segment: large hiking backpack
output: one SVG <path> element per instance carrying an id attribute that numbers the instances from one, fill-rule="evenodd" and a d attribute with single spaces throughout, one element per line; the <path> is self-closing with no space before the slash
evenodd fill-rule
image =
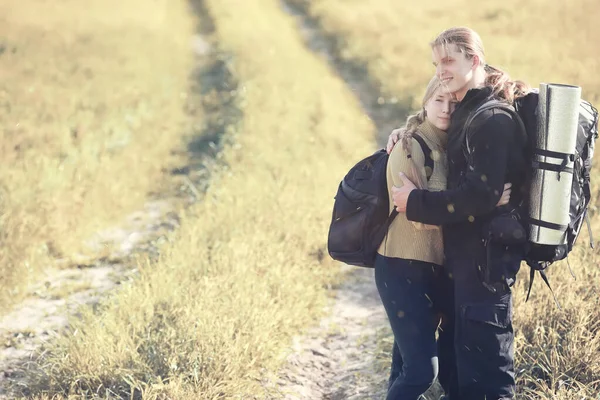
<path id="1" fill-rule="evenodd" d="M 508 112 L 516 117 L 516 121 L 527 136 L 528 144 L 527 152 L 531 160 L 531 168 L 550 168 L 558 173 L 565 172 L 573 173 L 569 214 L 569 224 L 565 226 L 549 224 L 542 221 L 529 221 L 527 210 L 521 210 L 521 221 L 526 225 L 533 223 L 564 232 L 564 243 L 557 245 L 545 245 L 528 242 L 525 256 L 525 260 L 530 267 L 530 279 L 527 300 L 530 294 L 536 270 L 549 288 L 550 286 L 545 271 L 552 263 L 566 258 L 576 242 L 584 222 L 587 222 L 590 239 L 590 246 L 594 248 L 592 233 L 587 211 L 591 197 L 590 178 L 595 141 L 598 137 L 598 111 L 587 101 L 581 100 L 579 108 L 579 115 L 576 145 L 571 154 L 554 153 L 535 147 L 535 136 L 537 128 L 537 122 L 538 91 L 533 91 L 525 96 L 516 100 L 514 107 L 498 100 L 491 100 L 485 103 L 469 116 L 465 125 L 466 138 L 465 143 L 466 154 L 470 152 L 468 141 L 468 128 L 475 118 L 484 111 L 494 108 L 499 108 Z M 564 161 L 559 165 L 539 163 L 535 160 L 537 155 L 555 158 Z M 573 169 L 566 168 L 567 163 L 573 161 Z"/>
<path id="2" fill-rule="evenodd" d="M 339 185 L 335 198 L 332 218 L 328 236 L 328 252 L 333 259 L 352 265 L 372 268 L 374 264 L 376 253 L 385 236 L 390 225 L 398 213 L 395 209 L 389 214 L 389 195 L 386 174 L 389 155 L 382 149 L 357 163 L 346 175 Z M 412 136 L 418 142 L 425 156 L 425 165 L 428 179 L 430 178 L 434 165 L 430 149 L 422 138 L 416 134 Z"/>

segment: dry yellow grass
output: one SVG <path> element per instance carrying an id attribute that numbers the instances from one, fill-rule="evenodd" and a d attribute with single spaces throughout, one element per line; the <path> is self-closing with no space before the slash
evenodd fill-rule
<path id="1" fill-rule="evenodd" d="M 324 252 L 325 235 L 335 186 L 347 168 L 373 146 L 373 130 L 351 93 L 326 65 L 305 48 L 292 19 L 281 12 L 278 1 L 204 0 L 216 24 L 216 35 L 224 50 L 234 55 L 230 68 L 239 80 L 238 101 L 244 116 L 240 124 L 228 128 L 236 141 L 221 152 L 225 165 L 216 174 L 207 195 L 183 220 L 181 228 L 155 264 L 140 259 L 138 280 L 104 301 L 96 311 L 86 309 L 67 334 L 42 357 L 32 396 L 39 399 L 100 397 L 202 399 L 231 398 L 260 399 L 277 394 L 264 381 L 281 361 L 291 336 L 311 322 L 325 301 L 324 286 L 336 279 L 336 270 Z M 465 0 L 449 4 L 418 4 L 385 0 L 365 2 L 333 0 L 295 0 L 306 4 L 327 30 L 342 39 L 342 56 L 363 61 L 388 95 L 406 99 L 419 98 L 430 75 L 428 41 L 444 27 L 457 24 L 471 25 L 484 36 L 491 64 L 507 68 L 514 76 L 531 81 L 558 81 L 582 84 L 586 98 L 600 102 L 599 64 L 593 53 L 595 9 L 591 0 L 551 7 L 540 1 L 524 3 L 513 1 L 472 6 Z M 36 43 L 58 25 L 80 21 L 72 30 L 88 32 L 95 53 L 133 62 L 121 82 L 136 82 L 117 108 L 113 78 L 86 83 L 85 71 L 75 86 L 55 93 L 76 97 L 73 104 L 88 104 L 78 120 L 89 132 L 103 132 L 109 143 L 119 142 L 117 133 L 130 105 L 141 124 L 130 134 L 141 141 L 158 125 L 168 138 L 176 134 L 183 100 L 179 98 L 190 62 L 185 43 L 192 22 L 183 2 L 161 2 L 144 8 L 132 0 L 127 5 L 85 4 L 86 10 L 71 0 L 66 15 L 43 2 L 35 15 L 28 6 L 15 15 L 17 2 L 0 6 L 0 15 L 10 15 L 7 31 L 18 32 L 21 26 L 36 26 L 29 41 L 26 32 L 6 34 L 6 42 Z M 579 246 L 571 260 L 579 280 L 571 281 L 563 263 L 550 275 L 563 310 L 556 309 L 549 293 L 536 281 L 533 298 L 524 304 L 524 278 L 516 285 L 516 323 L 520 398 L 563 400 L 596 396 L 600 378 L 598 293 L 600 255 Z M 13 233 L 42 240 L 56 230 L 58 249 L 72 249 L 71 238 L 93 231 L 100 221 L 86 216 L 87 229 L 78 227 L 71 215 L 41 221 L 41 216 L 60 216 L 66 209 L 84 217 L 89 213 L 111 215 L 96 199 L 93 193 L 116 193 L 106 177 L 141 164 L 142 147 L 131 145 L 99 157 L 96 152 L 107 144 L 83 137 L 76 146 L 70 126 L 58 123 L 72 114 L 68 110 L 47 122 L 40 114 L 27 125 L 36 138 L 45 138 L 46 127 L 56 123 L 62 136 L 47 138 L 45 148 L 65 153 L 75 166 L 42 155 L 39 142 L 13 156 L 13 172 L 1 175 L 15 177 L 3 198 Z M 64 166 L 69 175 L 56 168 L 48 176 L 76 176 L 75 170 L 88 180 L 58 180 L 64 186 L 40 185 L 46 165 Z M 18 183 L 26 166 L 34 178 L 26 182 L 42 195 L 31 202 Z M 167 59 L 144 45 L 149 37 L 171 49 Z M 31 96 L 34 110 L 54 110 L 54 95 L 45 104 L 42 97 Z M 88 65 L 88 54 L 78 61 L 83 71 L 109 61 L 107 56 L 98 56 Z M 115 45 L 129 42 L 140 53 L 114 53 Z M 56 42 L 84 40 L 68 30 L 55 37 Z M 132 184 L 141 185 L 152 170 L 140 171 Z M 128 199 L 117 198 L 113 208 L 125 211 Z M 595 205 L 592 210 L 595 231 L 600 222 Z M 17 139 L 4 131 L 2 144 Z M 36 56 L 29 53 L 20 64 L 32 63 Z M 84 229 L 67 237 L 66 227 Z M 22 80 L 25 69 L 6 82 Z M 32 211 L 39 203 L 46 207 L 38 214 Z M 167 139 L 154 134 L 152 144 Z M 541 20 L 553 29 L 542 32 Z M 54 72 L 60 78 L 62 67 Z"/>
<path id="2" fill-rule="evenodd" d="M 185 1 L 142 1 L 92 0 L 82 3 L 74 0 L 36 1 L 4 0 L 0 4 L 0 156 L 2 163 L 0 170 L 0 309 L 21 297 L 26 280 L 53 258 L 70 258 L 77 253 L 85 253 L 83 242 L 99 229 L 118 222 L 127 212 L 140 207 L 149 190 L 157 188 L 162 168 L 168 163 L 170 150 L 181 143 L 189 117 L 184 110 L 193 60 L 189 42 L 195 29 Z"/>
<path id="3" fill-rule="evenodd" d="M 549 1 L 536 0 L 523 3 L 517 0 L 498 2 L 474 2 L 470 0 L 454 0 L 450 2 L 424 2 L 416 3 L 404 0 L 378 0 L 366 2 L 338 0 L 289 0 L 294 4 L 307 8 L 310 14 L 319 19 L 324 30 L 337 36 L 342 46 L 342 56 L 363 61 L 373 76 L 379 80 L 389 95 L 419 99 L 423 89 L 433 73 L 429 43 L 437 34 L 447 27 L 465 25 L 473 28 L 480 34 L 486 46 L 487 62 L 495 66 L 507 69 L 513 77 L 524 80 L 535 86 L 540 82 L 562 82 L 583 85 L 585 99 L 598 103 L 600 99 L 600 77 L 595 72 L 600 66 L 600 61 L 596 53 L 598 33 L 597 21 L 600 16 L 600 10 L 594 0 L 578 0 L 567 2 L 560 0 Z"/>
<path id="4" fill-rule="evenodd" d="M 228 127 L 236 141 L 221 152 L 225 167 L 215 173 L 212 184 L 202 202 L 189 211 L 170 247 L 165 249 L 157 265 L 141 261 L 139 279 L 106 301 L 97 313 L 88 310 L 61 342 L 42 359 L 38 398 L 86 397 L 118 395 L 129 398 L 215 399 L 219 398 L 262 399 L 276 390 L 263 382 L 280 363 L 290 339 L 319 314 L 326 299 L 326 286 L 336 278 L 339 269 L 326 257 L 325 238 L 335 189 L 345 171 L 356 159 L 374 148 L 373 125 L 363 114 L 353 94 L 331 70 L 305 47 L 292 18 L 282 13 L 276 0 L 263 0 L 258 8 L 255 3 L 232 0 L 210 0 L 205 3 L 214 18 L 218 38 L 224 50 L 234 56 L 231 66 L 238 80 L 239 103 L 244 116 L 239 126 Z"/>
<path id="5" fill-rule="evenodd" d="M 600 60 L 597 56 L 598 21 L 600 10 L 593 0 L 561 1 L 532 1 L 474 2 L 466 0 L 427 3 L 389 0 L 375 0 L 367 2 L 349 2 L 341 0 L 291 0 L 319 20 L 325 31 L 338 38 L 341 56 L 363 63 L 389 96 L 404 99 L 419 99 L 427 81 L 434 72 L 430 62 L 429 42 L 442 30 L 450 26 L 467 25 L 479 32 L 486 46 L 487 62 L 507 70 L 514 78 L 523 79 L 535 87 L 541 82 L 558 82 L 582 85 L 584 97 L 599 106 L 600 98 Z M 600 253 L 587 248 L 587 232 L 585 227 L 570 261 L 578 280 L 572 280 L 565 261 L 553 266 L 549 275 L 563 310 L 556 307 L 549 292 L 538 278 L 531 299 L 525 304 L 527 268 L 523 268 L 521 278 L 516 287 L 515 327 L 517 334 L 518 399 L 572 399 L 595 398 L 600 392 L 600 317 L 598 313 L 600 278 Z M 592 230 L 600 235 L 600 219 L 598 212 L 598 183 L 595 179 L 591 209 Z"/>

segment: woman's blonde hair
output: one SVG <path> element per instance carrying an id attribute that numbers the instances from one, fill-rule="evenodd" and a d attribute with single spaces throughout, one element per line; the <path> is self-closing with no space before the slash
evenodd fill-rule
<path id="1" fill-rule="evenodd" d="M 400 128 L 399 139 L 399 143 L 406 154 L 411 161 L 410 167 L 412 171 L 412 175 L 415 179 L 414 184 L 421 189 L 427 189 L 427 182 L 422 180 L 421 176 L 418 172 L 419 168 L 425 166 L 417 166 L 414 161 L 411 154 L 412 150 L 412 137 L 420 125 L 425 121 L 426 117 L 425 105 L 435 94 L 442 84 L 438 77 L 434 76 L 428 84 L 422 101 L 421 108 L 418 112 L 408 117 L 404 127 Z"/>
<path id="2" fill-rule="evenodd" d="M 477 55 L 486 74 L 484 85 L 492 88 L 493 94 L 513 105 L 515 99 L 523 96 L 530 92 L 531 88 L 525 83 L 521 81 L 513 81 L 507 73 L 486 63 L 483 43 L 479 35 L 473 30 L 467 27 L 455 27 L 446 30 L 439 34 L 434 41 L 430 43 L 432 48 L 439 47 L 447 49 L 447 46 L 453 44 L 457 46 L 458 50 L 464 54 L 466 58 L 470 60 L 473 56 Z"/>
<path id="3" fill-rule="evenodd" d="M 408 117 L 404 127 L 400 129 L 399 139 L 405 151 L 410 155 L 411 144 L 411 140 L 410 140 L 417 129 L 425 120 L 426 116 L 425 106 L 429 100 L 433 97 L 436 92 L 442 85 L 441 81 L 437 76 L 433 76 L 427 86 L 421 105 L 421 109 L 417 113 L 413 114 Z"/>

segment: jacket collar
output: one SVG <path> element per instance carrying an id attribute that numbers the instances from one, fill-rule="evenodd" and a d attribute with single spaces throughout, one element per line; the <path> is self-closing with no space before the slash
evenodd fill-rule
<path id="1" fill-rule="evenodd" d="M 465 110 L 468 112 L 474 109 L 478 106 L 492 97 L 492 88 L 487 86 L 480 88 L 474 88 L 469 90 L 465 95 L 462 101 L 458 105 L 455 111 L 461 110 Z"/>
<path id="2" fill-rule="evenodd" d="M 449 132 L 450 136 L 451 136 L 458 132 L 462 131 L 463 126 L 471 112 L 477 109 L 482 104 L 492 97 L 492 87 L 486 87 L 470 89 L 465 95 L 463 99 L 457 106 L 451 118 L 451 124 Z"/>

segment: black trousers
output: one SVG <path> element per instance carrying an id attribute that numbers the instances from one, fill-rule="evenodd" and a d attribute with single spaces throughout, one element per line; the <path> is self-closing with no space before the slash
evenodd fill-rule
<path id="1" fill-rule="evenodd" d="M 455 351 L 458 393 L 450 391 L 449 400 L 497 400 L 512 399 L 516 389 L 514 375 L 514 335 L 512 323 L 513 309 L 512 294 L 508 284 L 514 282 L 514 275 L 519 268 L 520 255 L 512 253 L 509 248 L 493 244 L 491 269 L 494 282 L 493 290 L 483 284 L 481 277 L 481 258 L 471 256 L 447 258 L 444 266 L 452 281 L 454 300 L 454 347 Z"/>

